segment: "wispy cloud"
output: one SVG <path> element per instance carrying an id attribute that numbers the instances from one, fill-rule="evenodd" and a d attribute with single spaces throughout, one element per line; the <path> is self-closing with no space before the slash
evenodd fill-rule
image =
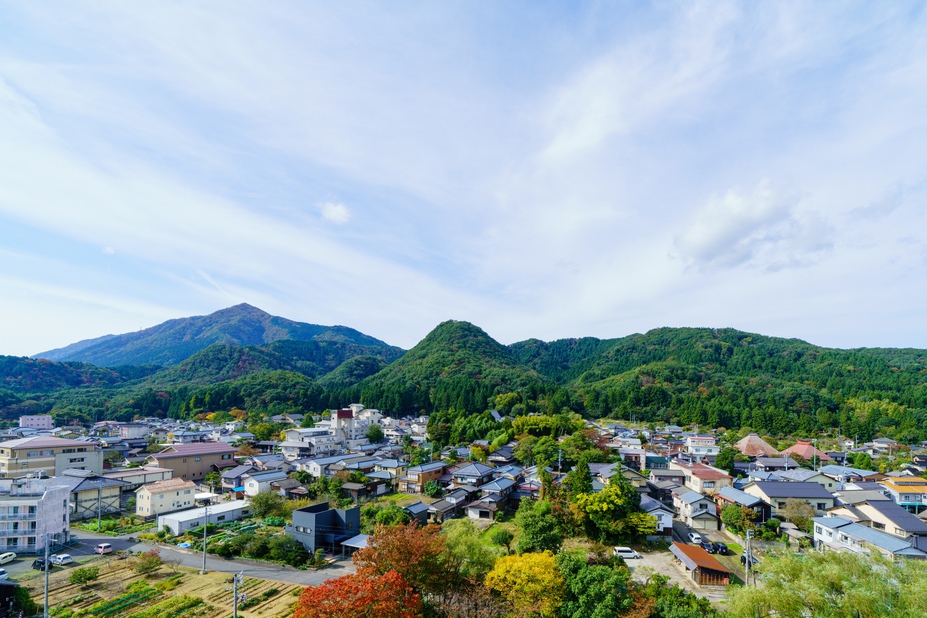
<path id="1" fill-rule="evenodd" d="M 330 222 L 340 225 L 344 225 L 350 221 L 352 214 L 349 209 L 344 203 L 336 202 L 323 202 L 319 206 L 322 218 Z"/>

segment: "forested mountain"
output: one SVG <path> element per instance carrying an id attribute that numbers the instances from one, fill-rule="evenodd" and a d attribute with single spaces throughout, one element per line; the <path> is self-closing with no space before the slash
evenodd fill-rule
<path id="1" fill-rule="evenodd" d="M 665 328 L 614 339 L 583 338 L 544 342 L 533 339 L 504 347 L 472 323 L 452 321 L 441 323 L 407 354 L 361 335 L 357 341 L 340 339 L 333 330 L 318 340 L 281 339 L 258 345 L 217 344 L 206 348 L 159 372 L 150 367 L 103 368 L 81 363 L 60 363 L 8 357 L 0 359 L 0 410 L 5 418 L 28 412 L 50 412 L 62 418 L 94 419 L 160 415 L 184 416 L 226 410 L 233 405 L 257 414 L 286 411 L 313 412 L 357 402 L 393 415 L 441 412 L 453 419 L 495 408 L 507 414 L 576 412 L 594 418 L 609 417 L 730 428 L 749 427 L 770 435 L 802 434 L 837 428 L 844 435 L 867 439 L 881 434 L 908 442 L 927 439 L 927 351 L 910 349 L 829 350 L 799 340 L 775 338 L 728 329 Z M 246 306 L 245 315 L 262 312 Z"/>
<path id="2" fill-rule="evenodd" d="M 86 340 L 66 347 L 37 354 L 35 358 L 63 361 L 80 361 L 105 366 L 153 364 L 167 366 L 175 364 L 214 344 L 238 345 L 261 345 L 284 340 L 337 342 L 375 349 L 391 349 L 395 355 L 401 354 L 401 350 L 351 328 L 340 326 L 324 326 L 302 323 L 271 315 L 249 304 L 240 304 L 208 315 L 176 319 L 133 333 L 109 335 L 92 340 Z"/>
<path id="3" fill-rule="evenodd" d="M 363 380 L 357 386 L 347 390 L 346 394 L 370 407 L 407 413 L 423 410 L 456 408 L 469 411 L 480 411 L 486 408 L 489 398 L 498 393 L 525 389 L 533 394 L 545 387 L 545 381 L 533 370 L 519 363 L 507 348 L 490 337 L 481 329 L 467 322 L 448 321 L 440 324 L 419 343 L 400 358 L 378 373 Z"/>

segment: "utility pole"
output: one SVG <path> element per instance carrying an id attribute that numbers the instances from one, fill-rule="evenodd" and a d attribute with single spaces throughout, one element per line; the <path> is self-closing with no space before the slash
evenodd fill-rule
<path id="1" fill-rule="evenodd" d="M 204 508 L 204 519 L 203 546 L 203 564 L 201 569 L 200 574 L 206 574 L 207 572 L 206 562 L 207 558 L 206 546 L 207 542 L 208 522 L 208 504 Z"/>
<path id="2" fill-rule="evenodd" d="M 97 481 L 98 485 L 98 527 L 97 532 L 99 533 L 101 530 L 101 525 L 102 503 L 102 485 L 101 481 Z"/>
<path id="3" fill-rule="evenodd" d="M 44 595 L 43 614 L 44 618 L 49 618 L 49 595 L 48 591 L 49 573 L 48 562 L 49 564 L 49 534 L 46 530 L 44 534 L 45 541 L 44 556 Z"/>
<path id="4" fill-rule="evenodd" d="M 233 592 L 233 618 L 238 618 L 238 606 L 239 600 L 243 602 L 247 600 L 247 594 L 242 594 L 240 600 L 238 593 L 238 586 L 242 584 L 243 580 L 243 570 L 233 576 L 233 586 L 231 589 Z"/>
<path id="5" fill-rule="evenodd" d="M 749 586 L 751 568 L 752 566 L 752 551 L 751 546 L 752 530 L 746 530 L 745 568 L 746 566 L 745 575 L 745 585 Z"/>

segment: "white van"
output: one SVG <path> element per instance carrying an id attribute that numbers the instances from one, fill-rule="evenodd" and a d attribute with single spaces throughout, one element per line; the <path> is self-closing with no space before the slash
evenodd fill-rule
<path id="1" fill-rule="evenodd" d="M 71 555 L 67 554 L 58 554 L 50 557 L 50 560 L 53 564 L 61 566 L 72 563 L 73 559 Z"/>
<path id="2" fill-rule="evenodd" d="M 619 557 L 626 559 L 640 559 L 643 557 L 639 553 L 629 547 L 614 547 L 614 554 Z"/>

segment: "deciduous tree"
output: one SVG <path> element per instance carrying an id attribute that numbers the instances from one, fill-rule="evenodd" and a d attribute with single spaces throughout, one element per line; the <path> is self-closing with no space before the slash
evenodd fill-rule
<path id="1" fill-rule="evenodd" d="M 491 589 L 502 595 L 513 607 L 517 616 L 537 616 L 544 617 L 555 616 L 560 605 L 565 586 L 564 580 L 557 569 L 554 556 L 550 551 L 546 552 L 506 556 L 499 559 L 486 577 L 485 584 Z"/>
<path id="2" fill-rule="evenodd" d="M 368 546 L 356 552 L 353 556 L 353 562 L 358 568 L 358 573 L 366 575 L 383 575 L 391 571 L 399 573 L 407 583 L 418 592 L 428 592 L 439 590 L 447 584 L 448 571 L 445 556 L 445 540 L 440 527 L 436 525 L 421 527 L 414 521 L 405 525 L 389 526 L 378 525 L 373 535 L 368 538 Z"/>
<path id="3" fill-rule="evenodd" d="M 422 610 L 422 603 L 420 598 L 397 572 L 389 571 L 381 575 L 349 575 L 328 581 L 318 586 L 305 588 L 299 598 L 293 618 L 418 618 Z"/>

